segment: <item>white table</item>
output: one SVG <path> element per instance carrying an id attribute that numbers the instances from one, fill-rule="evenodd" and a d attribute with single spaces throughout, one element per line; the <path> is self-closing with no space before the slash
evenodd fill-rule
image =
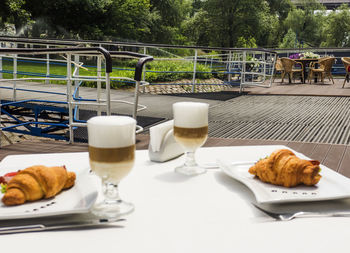
<path id="1" fill-rule="evenodd" d="M 250 204 L 254 201 L 254 196 L 247 187 L 224 174 L 218 169 L 209 170 L 206 174 L 193 177 L 182 176 L 174 172 L 174 167 L 182 163 L 183 157 L 174 160 L 166 163 L 154 163 L 149 161 L 147 150 L 137 151 L 135 167 L 120 185 L 120 190 L 122 198 L 135 204 L 135 211 L 126 217 L 125 228 L 117 228 L 89 229 L 69 231 L 58 231 L 5 235 L 0 236 L 1 248 L 3 252 L 136 252 L 157 252 L 161 253 L 184 252 L 306 252 L 306 250 L 314 252 L 348 252 L 350 247 L 349 239 L 350 233 L 350 218 L 301 218 L 286 222 L 277 222 L 266 216 Z M 252 160 L 264 157 L 281 146 L 240 146 L 230 147 L 200 148 L 197 154 L 198 161 L 202 163 L 215 162 L 217 158 L 221 158 L 233 160 Z M 61 154 L 62 158 L 70 159 L 74 158 L 72 162 L 84 166 L 88 166 L 87 153 Z M 16 162 L 16 159 L 25 159 L 26 156 L 11 156 L 4 159 L 0 165 Z"/>

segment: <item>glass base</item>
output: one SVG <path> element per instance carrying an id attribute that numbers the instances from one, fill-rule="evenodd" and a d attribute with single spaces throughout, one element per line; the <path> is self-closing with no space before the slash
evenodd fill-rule
<path id="1" fill-rule="evenodd" d="M 189 176 L 193 176 L 201 174 L 206 173 L 206 169 L 197 165 L 198 166 L 189 166 L 183 165 L 175 168 L 175 172 Z"/>
<path id="2" fill-rule="evenodd" d="M 126 202 L 122 200 L 118 200 L 116 201 L 105 201 L 98 203 L 95 204 L 92 209 L 92 213 L 96 215 L 101 217 L 112 218 L 117 218 L 121 216 L 126 215 L 134 211 L 134 205 L 128 202 Z"/>

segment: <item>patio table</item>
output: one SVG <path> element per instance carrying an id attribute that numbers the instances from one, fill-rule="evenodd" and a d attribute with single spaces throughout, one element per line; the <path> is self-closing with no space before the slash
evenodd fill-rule
<path id="1" fill-rule="evenodd" d="M 343 252 L 348 246 L 348 236 L 350 229 L 350 218 L 302 218 L 287 222 L 277 222 L 258 211 L 251 203 L 255 201 L 254 195 L 247 187 L 228 176 L 219 169 L 210 169 L 204 174 L 193 177 L 183 176 L 174 172 L 175 166 L 181 164 L 183 156 L 165 163 L 155 163 L 148 160 L 148 150 L 137 150 L 135 166 L 131 172 L 120 184 L 120 191 L 122 198 L 135 204 L 135 211 L 127 216 L 124 228 L 109 226 L 102 228 L 5 235 L 0 236 L 4 242 L 1 248 L 5 251 L 11 249 L 17 252 L 48 252 L 80 252 L 226 252 L 303 252 L 308 249 L 318 252 Z M 197 153 L 197 160 L 202 164 L 215 163 L 217 159 L 227 159 L 231 161 L 250 161 L 262 157 L 278 148 L 285 147 L 276 144 L 284 144 L 299 151 L 304 147 L 308 154 L 317 147 L 298 143 L 278 142 L 264 142 L 271 145 L 256 145 L 260 141 L 253 142 L 237 140 L 211 138 L 207 144 L 216 146 L 200 148 Z M 80 166 L 88 167 L 88 152 L 75 152 L 73 160 L 81 162 Z M 2 160 L 0 167 L 26 159 L 26 155 L 20 156 L 8 156 Z M 337 157 L 331 147 L 324 152 L 320 146 L 311 158 L 324 157 L 333 153 L 333 159 Z M 139 143 L 141 148 L 147 146 L 147 135 Z M 342 201 L 326 201 L 330 205 L 342 204 Z M 79 145 L 74 151 L 80 151 L 85 145 Z M 66 147 L 65 152 L 71 151 Z M 60 153 L 61 159 L 65 155 Z M 345 157 L 344 152 L 341 157 Z"/>
<path id="2" fill-rule="evenodd" d="M 320 59 L 314 58 L 305 58 L 301 59 L 296 59 L 296 61 L 300 62 L 303 66 L 303 68 L 304 80 L 301 82 L 306 83 L 307 75 L 308 75 L 307 68 L 310 64 L 310 63 L 315 62 L 316 62 Z M 317 82 L 317 77 L 315 77 L 315 82 Z"/>

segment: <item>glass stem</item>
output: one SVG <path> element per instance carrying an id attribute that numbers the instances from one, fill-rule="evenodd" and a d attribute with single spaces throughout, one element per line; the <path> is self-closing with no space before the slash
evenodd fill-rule
<path id="1" fill-rule="evenodd" d="M 195 160 L 195 152 L 191 151 L 186 151 L 185 154 L 185 166 L 188 167 L 193 167 L 197 166 L 197 164 Z"/>
<path id="2" fill-rule="evenodd" d="M 119 193 L 118 189 L 118 185 L 116 184 L 111 183 L 107 181 L 104 181 L 103 184 L 103 192 L 105 199 L 105 203 L 115 203 L 120 201 Z"/>

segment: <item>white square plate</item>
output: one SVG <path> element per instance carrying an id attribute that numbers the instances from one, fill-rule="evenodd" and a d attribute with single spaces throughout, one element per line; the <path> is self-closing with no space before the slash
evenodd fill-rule
<path id="1" fill-rule="evenodd" d="M 257 161 L 243 162 L 231 162 L 220 160 L 218 162 L 223 172 L 235 179 L 246 185 L 254 194 L 257 202 L 262 204 L 265 203 L 278 203 L 295 202 L 316 201 L 349 198 L 350 196 L 350 179 L 320 164 L 322 178 L 316 186 L 305 186 L 301 185 L 292 188 L 288 188 L 265 183 L 261 181 L 253 175 L 248 172 L 249 168 Z M 306 157 L 292 150 L 297 156 L 303 159 L 310 159 Z"/>
<path id="2" fill-rule="evenodd" d="M 98 193 L 96 181 L 94 177 L 89 174 L 88 158 L 87 153 L 66 153 L 62 154 L 43 154 L 7 156 L 0 164 L 0 174 L 3 175 L 8 172 L 16 171 L 24 169 L 30 166 L 39 164 L 49 166 L 55 166 L 65 165 L 68 171 L 72 171 L 76 173 L 77 178 L 75 184 L 71 189 L 65 190 L 60 193 L 53 198 L 31 202 L 16 206 L 6 206 L 0 201 L 0 220 L 44 217 L 58 215 L 78 213 L 84 213 L 88 212 L 96 200 Z M 2 198 L 2 194 L 0 194 L 0 198 Z"/>

